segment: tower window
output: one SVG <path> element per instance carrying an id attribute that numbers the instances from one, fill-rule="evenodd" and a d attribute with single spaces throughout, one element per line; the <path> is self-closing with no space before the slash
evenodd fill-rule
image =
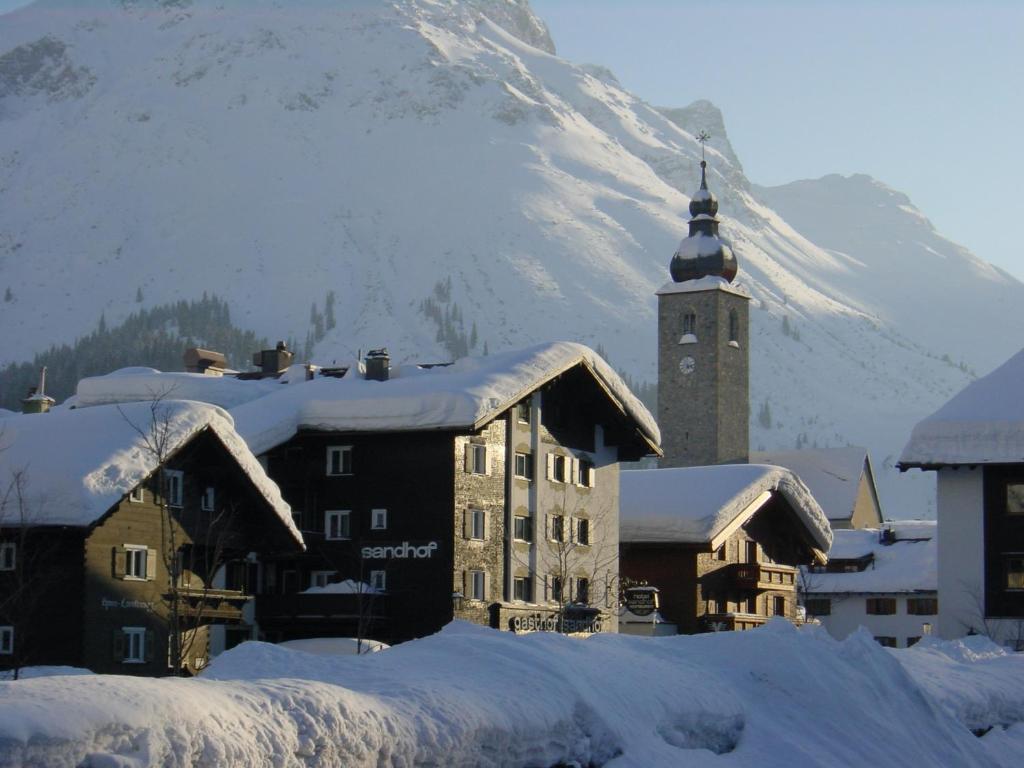
<path id="1" fill-rule="evenodd" d="M 738 345 L 739 341 L 739 320 L 737 311 L 735 309 L 731 309 L 729 313 L 729 342 Z"/>
<path id="2" fill-rule="evenodd" d="M 696 335 L 696 312 L 688 311 L 682 316 L 682 333 L 685 335 L 689 334 L 692 335 Z"/>

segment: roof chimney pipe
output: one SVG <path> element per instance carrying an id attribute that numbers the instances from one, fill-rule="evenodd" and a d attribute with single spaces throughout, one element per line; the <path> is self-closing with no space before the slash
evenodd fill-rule
<path id="1" fill-rule="evenodd" d="M 27 397 L 22 400 L 22 406 L 23 413 L 28 414 L 47 413 L 56 401 L 45 394 L 45 388 L 47 367 L 41 367 L 39 385 L 30 389 Z"/>

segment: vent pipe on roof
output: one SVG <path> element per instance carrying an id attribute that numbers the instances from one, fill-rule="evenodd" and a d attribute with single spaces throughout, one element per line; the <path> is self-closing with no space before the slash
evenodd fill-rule
<path id="1" fill-rule="evenodd" d="M 55 403 L 55 400 L 45 394 L 46 375 L 47 369 L 44 365 L 40 372 L 40 378 L 38 387 L 30 388 L 27 397 L 22 400 L 23 413 L 28 414 L 47 413 Z"/>
<path id="2" fill-rule="evenodd" d="M 374 350 L 370 350 L 365 359 L 365 376 L 366 380 L 387 381 L 389 378 L 389 373 L 390 361 L 389 354 L 386 348 L 381 348 Z"/>

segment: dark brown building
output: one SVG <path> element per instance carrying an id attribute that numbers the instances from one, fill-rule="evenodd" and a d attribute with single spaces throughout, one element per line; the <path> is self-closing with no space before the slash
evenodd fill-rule
<path id="1" fill-rule="evenodd" d="M 289 502 L 309 548 L 300 556 L 271 558 L 263 563 L 256 618 L 263 637 L 274 641 L 320 636 L 366 636 L 392 643 L 432 633 L 454 618 L 506 629 L 558 624 L 565 630 L 615 630 L 618 568 L 618 463 L 658 451 L 658 434 L 652 418 L 599 356 L 579 344 L 557 343 L 430 368 L 374 362 L 363 376 L 353 370 L 341 378 L 318 376 L 232 410 L 237 423 Z"/>
<path id="2" fill-rule="evenodd" d="M 190 672 L 202 667 L 214 647 L 224 647 L 229 626 L 238 629 L 236 637 L 251 636 L 246 614 L 251 597 L 248 585 L 255 553 L 302 550 L 302 542 L 285 503 L 221 410 L 201 404 L 166 401 L 56 411 L 4 418 L 0 448 L 0 635 L 0 669 L 42 664 L 81 666 L 99 672 L 152 675 L 170 674 L 177 663 Z"/>
<path id="3" fill-rule="evenodd" d="M 747 629 L 761 625 L 774 615 L 796 620 L 799 565 L 824 561 L 832 538 L 827 519 L 799 478 L 784 468 L 761 465 L 721 465 L 716 466 L 623 472 L 622 479 L 621 568 L 623 579 L 660 588 L 660 615 L 677 625 L 681 633 Z"/>

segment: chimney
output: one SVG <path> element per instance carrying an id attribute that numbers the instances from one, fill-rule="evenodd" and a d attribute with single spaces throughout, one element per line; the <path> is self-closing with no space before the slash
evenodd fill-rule
<path id="1" fill-rule="evenodd" d="M 200 373 L 215 376 L 222 376 L 227 367 L 227 362 L 225 357 L 222 353 L 197 347 L 193 347 L 185 350 L 183 358 L 185 371 L 191 373 Z"/>
<path id="2" fill-rule="evenodd" d="M 40 379 L 38 387 L 30 387 L 27 397 L 22 400 L 22 411 L 26 414 L 30 414 L 47 413 L 55 403 L 55 400 L 45 394 L 45 388 L 47 367 L 43 366 L 40 372 Z"/>
<path id="3" fill-rule="evenodd" d="M 269 350 L 263 350 L 253 354 L 253 364 L 259 368 L 263 374 L 268 374 L 275 375 L 287 369 L 292 363 L 294 356 L 292 352 L 288 351 L 285 341 L 278 341 L 275 349 Z"/>
<path id="4" fill-rule="evenodd" d="M 383 348 L 369 351 L 365 359 L 365 376 L 366 380 L 387 381 L 389 378 L 389 367 L 390 361 L 389 354 L 386 348 Z"/>

